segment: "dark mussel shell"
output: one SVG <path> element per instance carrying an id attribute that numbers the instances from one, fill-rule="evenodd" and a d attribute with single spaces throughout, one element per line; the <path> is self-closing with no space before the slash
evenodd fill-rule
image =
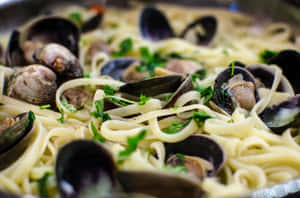
<path id="1" fill-rule="evenodd" d="M 61 17 L 55 16 L 51 16 L 49 17 L 45 17 L 35 20 L 27 25 L 27 26 L 20 36 L 20 42 L 21 48 L 24 41 L 28 41 L 27 40 L 35 42 L 40 42 L 44 44 L 51 43 L 56 43 L 62 45 L 68 49 L 76 56 L 78 56 L 78 46 L 79 36 L 80 32 L 76 25 L 69 20 Z"/>
<path id="2" fill-rule="evenodd" d="M 159 172 L 147 171 L 120 171 L 116 174 L 120 183 L 126 192 L 135 192 L 147 194 L 151 195 L 158 198 L 167 198 L 165 197 L 176 198 L 188 197 L 191 198 L 204 198 L 204 192 L 197 183 L 193 182 L 193 181 L 176 175 L 172 175 L 164 173 Z"/>
<path id="3" fill-rule="evenodd" d="M 192 34 L 195 34 L 197 41 L 194 41 L 193 39 L 193 43 L 195 43 L 199 45 L 209 45 L 212 40 L 214 37 L 217 31 L 217 27 L 218 25 L 217 20 L 215 17 L 211 16 L 205 16 L 198 19 L 194 22 L 188 25 L 183 31 L 180 35 L 180 37 L 185 39 L 188 40 L 189 40 L 189 35 L 192 31 Z M 197 27 L 199 27 L 200 26 L 204 31 L 205 32 L 201 32 L 197 31 Z"/>
<path id="4" fill-rule="evenodd" d="M 150 97 L 156 96 L 160 94 L 165 93 L 175 92 L 182 83 L 184 79 L 182 75 L 168 75 L 164 76 L 161 76 L 141 81 L 130 83 L 128 83 L 120 87 L 119 91 L 125 94 L 138 97 L 142 94 L 146 96 L 152 96 Z"/>
<path id="5" fill-rule="evenodd" d="M 164 108 L 168 108 L 173 106 L 177 99 L 183 94 L 193 89 L 193 86 L 192 77 L 190 74 L 181 84 L 177 89 L 173 95 L 168 100 L 164 107 Z"/>
<path id="6" fill-rule="evenodd" d="M 283 73 L 292 85 L 294 89 L 296 94 L 300 93 L 300 83 L 299 72 L 298 68 L 300 67 L 300 53 L 294 50 L 283 50 L 275 56 L 271 58 L 268 64 L 275 64 L 277 65 L 281 68 Z"/>
<path id="7" fill-rule="evenodd" d="M 235 66 L 232 74 L 232 68 L 228 68 L 221 72 L 217 77 L 215 81 L 214 88 L 214 93 L 213 100 L 216 104 L 218 106 L 228 113 L 232 114 L 236 106 L 232 98 L 228 93 L 226 89 L 223 88 L 224 84 L 228 82 L 233 76 L 240 74 L 243 76 L 243 80 L 247 82 L 252 82 L 255 86 L 255 79 L 253 75 L 248 71 L 245 69 L 241 67 Z M 256 89 L 255 90 L 255 98 L 257 102 L 258 100 L 258 95 Z"/>
<path id="8" fill-rule="evenodd" d="M 249 65 L 246 69 L 252 73 L 254 77 L 260 81 L 266 88 L 271 88 L 274 80 L 274 72 L 268 66 L 260 64 L 255 64 L 257 65 Z M 278 86 L 277 91 L 282 92 L 294 93 L 293 89 L 288 80 L 283 76 Z"/>
<path id="9" fill-rule="evenodd" d="M 91 17 L 88 21 L 84 22 L 84 23 L 81 27 L 81 32 L 84 33 L 91 31 L 95 29 L 99 26 L 101 22 L 103 17 L 103 13 L 100 13 L 96 14 L 97 15 Z"/>
<path id="10" fill-rule="evenodd" d="M 299 127 L 300 125 L 300 95 L 297 95 L 277 105 L 274 105 L 266 109 L 259 115 L 260 117 L 269 128 L 273 131 L 278 134 L 282 134 L 287 128 L 294 127 Z"/>
<path id="11" fill-rule="evenodd" d="M 106 149 L 96 142 L 87 140 L 76 140 L 64 146 L 59 152 L 57 157 L 55 171 L 56 169 L 56 178 L 57 184 L 60 194 L 62 198 L 77 198 L 81 196 L 85 191 L 92 188 L 105 182 L 109 184 L 110 188 L 108 192 L 112 191 L 116 183 L 115 177 L 116 167 L 113 160 L 111 155 Z"/>
<path id="12" fill-rule="evenodd" d="M 122 76 L 125 69 L 126 69 L 137 60 L 132 58 L 117 58 L 115 59 L 114 59 L 105 64 L 101 69 L 100 73 L 101 75 L 105 75 L 110 76 L 116 80 L 120 80 Z"/>
<path id="13" fill-rule="evenodd" d="M 33 130 L 32 130 L 34 122 L 34 114 L 31 112 L 27 112 L 18 115 L 14 118 L 15 122 L 12 126 L 0 132 L 0 170 L 1 170 L 7 167 L 12 163 L 24 152 L 26 148 L 29 144 L 32 136 Z"/>
<path id="14" fill-rule="evenodd" d="M 11 66 L 20 66 L 26 64 L 26 60 L 24 59 L 23 50 L 20 48 L 19 43 L 20 32 L 16 30 L 14 30 L 11 34 L 7 48 L 6 55 L 6 65 Z"/>
<path id="15" fill-rule="evenodd" d="M 171 27 L 167 18 L 161 11 L 153 7 L 145 7 L 142 11 L 139 20 L 139 27 L 141 34 L 145 39 L 153 41 L 157 41 L 169 38 L 175 37 L 172 27 Z"/>
<path id="16" fill-rule="evenodd" d="M 225 153 L 222 148 L 217 142 L 210 138 L 206 136 L 200 135 L 193 135 L 195 136 L 191 136 L 184 140 L 179 142 L 173 143 L 165 143 L 166 155 L 166 159 L 177 153 L 179 153 L 183 155 L 193 156 L 194 157 L 198 157 L 206 160 L 212 164 L 214 168 L 213 170 L 208 172 L 207 175 L 210 176 L 214 176 L 222 167 L 224 163 L 226 158 Z"/>

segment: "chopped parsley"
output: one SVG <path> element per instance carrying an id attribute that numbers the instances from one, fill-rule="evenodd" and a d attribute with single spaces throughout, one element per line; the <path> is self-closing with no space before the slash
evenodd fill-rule
<path id="1" fill-rule="evenodd" d="M 235 62 L 233 61 L 231 65 L 231 76 L 235 75 L 234 74 L 234 70 Z"/>
<path id="2" fill-rule="evenodd" d="M 137 136 L 130 137 L 127 139 L 127 143 L 128 145 L 126 149 L 125 147 L 125 150 L 119 152 L 118 157 L 118 164 L 120 164 L 124 162 L 137 148 L 138 145 L 140 141 L 144 139 L 147 133 L 147 131 L 145 130 L 143 130 L 136 135 Z"/>
<path id="3" fill-rule="evenodd" d="M 112 53 L 113 58 L 114 57 L 117 57 L 126 56 L 130 50 L 131 51 L 133 48 L 133 42 L 131 38 L 127 38 L 123 40 L 119 45 L 119 51 L 116 51 Z"/>
<path id="4" fill-rule="evenodd" d="M 164 67 L 166 64 L 167 63 L 165 59 L 164 60 L 158 52 L 151 54 L 148 48 L 146 47 L 142 47 L 138 50 L 140 50 L 140 54 L 142 58 L 142 64 L 136 67 L 137 71 L 142 72 L 148 72 L 150 77 L 156 76 L 155 75 L 155 68 L 158 67 Z"/>
<path id="5" fill-rule="evenodd" d="M 35 116 L 33 112 L 31 111 L 29 111 L 28 114 L 28 121 L 26 123 L 25 128 L 26 128 L 32 125 L 35 119 Z"/>
<path id="6" fill-rule="evenodd" d="M 171 126 L 168 127 L 168 128 L 161 130 L 165 133 L 170 134 L 174 134 L 179 132 L 190 122 L 180 124 L 177 122 L 172 122 Z"/>
<path id="7" fill-rule="evenodd" d="M 52 172 L 46 172 L 43 176 L 43 177 L 38 180 L 37 179 L 37 184 L 39 193 L 39 197 L 42 198 L 50 198 L 49 192 L 48 191 L 47 182 L 50 176 L 54 175 L 53 174 Z"/>
<path id="8" fill-rule="evenodd" d="M 175 52 L 172 52 L 168 54 L 167 57 L 170 58 L 180 59 L 184 59 L 179 53 Z"/>
<path id="9" fill-rule="evenodd" d="M 116 89 L 108 85 L 105 85 L 104 88 L 104 92 L 106 96 L 113 96 Z"/>
<path id="10" fill-rule="evenodd" d="M 77 112 L 78 110 L 71 104 L 70 104 L 65 100 L 61 100 L 62 105 L 69 111 L 73 113 Z"/>
<path id="11" fill-rule="evenodd" d="M 104 97 L 112 102 L 116 103 L 122 106 L 128 106 L 130 104 L 134 104 L 137 102 L 129 100 L 128 100 L 124 98 L 119 98 L 115 96 L 107 95 Z"/>
<path id="12" fill-rule="evenodd" d="M 271 58 L 278 54 L 278 52 L 267 49 L 263 50 L 265 51 L 260 52 L 259 57 L 261 62 L 263 63 L 267 63 L 269 62 Z"/>
<path id="13" fill-rule="evenodd" d="M 41 111 L 42 110 L 51 108 L 51 105 L 49 104 L 44 105 L 40 106 Z"/>
<path id="14" fill-rule="evenodd" d="M 91 78 L 90 74 L 86 73 L 84 73 L 83 76 L 85 78 Z"/>
<path id="15" fill-rule="evenodd" d="M 102 99 L 103 100 L 99 100 L 95 101 L 95 103 L 96 111 L 92 112 L 91 113 L 92 116 L 96 118 L 100 118 L 101 122 L 104 122 L 108 120 L 112 120 L 111 119 L 108 113 L 104 113 L 104 100 Z"/>
<path id="16" fill-rule="evenodd" d="M 223 53 L 225 56 L 229 56 L 230 55 L 228 50 L 226 48 L 225 50 L 224 48 Z"/>
<path id="17" fill-rule="evenodd" d="M 151 99 L 151 97 L 146 97 L 145 95 L 141 94 L 140 97 L 140 101 L 136 104 L 141 105 L 145 105 L 147 101 Z"/>
<path id="18" fill-rule="evenodd" d="M 182 161 L 184 161 L 184 155 L 180 153 L 179 153 L 174 154 Z"/>
<path id="19" fill-rule="evenodd" d="M 114 40 L 115 39 L 114 36 L 112 36 L 108 38 L 106 42 L 106 44 L 110 45 L 110 43 L 111 45 Z"/>
<path id="20" fill-rule="evenodd" d="M 193 82 L 194 81 L 197 79 L 203 80 L 205 78 L 206 74 L 206 70 L 205 69 L 201 69 L 199 70 L 193 74 L 192 75 Z"/>
<path id="21" fill-rule="evenodd" d="M 74 13 L 70 13 L 69 18 L 73 21 L 78 25 L 81 25 L 83 21 L 82 20 L 81 14 L 77 12 L 72 12 Z"/>
<path id="22" fill-rule="evenodd" d="M 61 117 L 56 120 L 58 121 L 62 124 L 63 124 L 67 121 L 64 120 L 64 110 L 62 109 L 60 110 L 61 116 Z"/>
<path id="23" fill-rule="evenodd" d="M 205 120 L 213 118 L 213 117 L 207 114 L 206 112 L 202 111 L 198 112 L 194 111 L 193 113 L 193 117 L 192 118 L 196 123 L 199 128 L 202 127 Z"/>
<path id="24" fill-rule="evenodd" d="M 98 131 L 96 127 L 92 121 L 91 124 L 90 124 L 93 135 L 92 139 L 103 143 L 103 142 L 107 141 L 106 140 Z"/>
<path id="25" fill-rule="evenodd" d="M 195 88 L 195 90 L 199 92 L 201 96 L 201 97 L 205 97 L 204 102 L 202 103 L 206 104 L 209 100 L 210 101 L 213 96 L 213 90 L 211 86 L 206 87 L 202 87 L 198 85 Z"/>

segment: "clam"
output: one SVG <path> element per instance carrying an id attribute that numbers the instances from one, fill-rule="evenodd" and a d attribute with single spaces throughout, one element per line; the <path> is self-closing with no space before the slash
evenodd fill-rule
<path id="1" fill-rule="evenodd" d="M 117 58 L 110 61 L 103 66 L 100 71 L 101 75 L 105 75 L 110 76 L 115 79 L 117 80 L 121 80 L 127 82 L 139 81 L 145 79 L 147 73 L 143 72 L 137 72 L 136 67 L 139 63 L 139 61 L 135 59 L 126 57 L 124 58 Z"/>
<path id="2" fill-rule="evenodd" d="M 176 166 L 182 162 L 189 174 L 190 174 L 201 180 L 207 176 L 211 177 L 218 173 L 218 172 L 222 167 L 225 161 L 225 154 L 221 146 L 217 142 L 210 138 L 206 136 L 200 135 L 193 135 L 182 141 L 174 143 L 165 143 L 166 155 L 166 164 L 170 166 Z"/>
<path id="3" fill-rule="evenodd" d="M 259 115 L 260 117 L 269 128 L 273 131 L 278 134 L 282 134 L 287 128 L 292 128 L 299 127 L 300 125 L 300 95 L 297 95 L 277 105 L 274 105 L 266 109 Z"/>
<path id="4" fill-rule="evenodd" d="M 24 152 L 26 148 L 29 144 L 32 136 L 35 116 L 32 112 L 27 112 L 18 115 L 12 118 L 6 118 L 0 125 L 0 170 L 1 170 L 7 167 L 12 163 Z"/>
<path id="5" fill-rule="evenodd" d="M 175 37 L 174 31 L 173 30 L 169 23 L 167 18 L 162 12 L 157 9 L 153 7 L 147 7 L 142 10 L 139 20 L 139 25 L 140 31 L 142 35 L 144 38 L 152 41 L 156 41 L 169 38 Z"/>
<path id="6" fill-rule="evenodd" d="M 198 19 L 194 22 L 188 25 L 183 31 L 180 36 L 180 37 L 190 41 L 193 43 L 200 45 L 209 45 L 213 39 L 217 31 L 217 21 L 215 17 L 211 16 L 205 16 Z M 201 28 L 202 32 L 198 30 Z"/>
<path id="7" fill-rule="evenodd" d="M 257 64 L 253 65 L 248 65 L 246 69 L 252 73 L 252 74 L 255 78 L 257 87 L 262 87 L 271 88 L 274 80 L 274 75 L 275 77 L 274 71 L 267 66 L 267 65 L 260 64 Z M 277 88 L 277 91 L 281 92 L 285 92 L 290 93 L 294 96 L 294 92 L 293 88 L 290 83 L 286 78 L 285 76 L 282 76 L 281 80 Z"/>
<path id="8" fill-rule="evenodd" d="M 251 110 L 254 105 L 258 99 L 258 95 L 256 89 L 255 78 L 250 72 L 245 69 L 237 66 L 232 68 L 228 68 L 221 72 L 217 77 L 215 81 L 214 88 L 214 94 L 213 99 L 214 103 L 222 109 L 229 114 L 232 114 L 235 108 L 238 106 L 247 110 Z"/>
<path id="9" fill-rule="evenodd" d="M 145 195 L 149 195 L 154 197 L 161 198 L 167 197 L 178 198 L 184 195 L 194 198 L 201 198 L 204 193 L 198 184 L 191 180 L 175 175 L 165 174 L 160 172 L 138 171 L 117 171 L 112 157 L 104 147 L 95 142 L 87 140 L 76 140 L 64 146 L 59 152 L 56 161 L 56 178 L 59 191 L 62 198 L 73 197 L 71 198 L 83 197 L 89 194 L 94 196 L 96 194 L 100 197 L 121 197 L 119 195 L 126 193 L 141 193 Z"/>
<path id="10" fill-rule="evenodd" d="M 141 12 L 139 20 L 139 27 L 141 34 L 145 39 L 153 41 L 157 41 L 170 38 L 176 37 L 176 36 L 166 16 L 159 10 L 153 7 L 145 7 Z M 218 24 L 216 18 L 212 16 L 205 16 L 197 19 L 186 27 L 179 36 L 180 37 L 188 40 L 198 45 L 209 45 L 213 39 L 217 31 Z M 203 30 L 200 33 L 199 29 Z"/>
<path id="11" fill-rule="evenodd" d="M 172 97 L 169 98 L 164 106 L 164 108 L 168 108 L 172 106 L 175 102 L 179 96 L 192 89 L 193 87 L 191 75 L 185 78 L 181 75 L 166 75 L 164 76 L 155 77 L 150 79 L 149 79 L 131 83 L 128 83 L 120 87 L 119 91 L 126 97 L 132 98 L 136 97 L 136 98 L 140 96 L 142 94 L 149 97 L 153 97 L 157 96 L 161 94 L 170 93 L 172 93 Z"/>
<path id="12" fill-rule="evenodd" d="M 279 66 L 282 70 L 283 74 L 289 81 L 292 85 L 294 89 L 296 94 L 300 93 L 300 79 L 298 75 L 298 71 L 297 68 L 299 68 L 300 62 L 300 53 L 294 50 L 283 50 L 275 56 L 271 58 L 268 64 L 275 64 Z"/>
<path id="13" fill-rule="evenodd" d="M 100 189 L 102 184 L 106 188 L 97 193 L 105 193 L 101 195 L 106 196 L 112 193 L 114 187 L 116 187 L 116 180 L 115 175 L 116 171 L 116 167 L 112 158 L 109 152 L 103 147 L 97 143 L 93 141 L 83 140 L 78 140 L 67 144 L 60 150 L 57 156 L 55 168 L 56 174 L 56 178 L 58 189 L 62 198 L 75 198 L 80 197 L 87 193 L 89 189 L 97 189 L 98 186 Z"/>
<path id="14" fill-rule="evenodd" d="M 101 22 L 103 17 L 103 13 L 98 13 L 96 14 L 83 23 L 81 27 L 81 32 L 84 33 L 91 31 L 97 28 Z"/>
<path id="15" fill-rule="evenodd" d="M 33 55 L 33 59 L 35 59 L 34 63 L 35 62 L 42 64 L 50 68 L 54 71 L 60 76 L 62 76 L 66 79 L 78 78 L 83 76 L 83 70 L 80 64 L 78 59 L 66 48 L 61 45 L 56 44 L 54 43 L 50 43 L 38 49 Z"/>
<path id="16" fill-rule="evenodd" d="M 72 104 L 75 108 L 75 109 L 79 110 L 83 108 L 84 108 L 85 104 L 90 103 L 90 105 L 93 101 L 94 93 L 91 91 L 82 87 L 76 87 L 68 89 L 67 90 L 63 92 L 63 97 L 67 100 L 69 104 Z"/>
<path id="17" fill-rule="evenodd" d="M 53 103 L 55 96 L 57 86 L 56 81 L 56 77 L 55 73 L 48 68 L 44 66 L 40 65 L 33 65 L 23 68 L 22 68 L 11 76 L 6 91 L 8 96 L 28 102 L 32 104 L 41 105 L 49 104 Z"/>
<path id="18" fill-rule="evenodd" d="M 9 42 L 7 54 L 7 64 L 11 66 L 21 66 L 31 64 L 43 64 L 52 69 L 57 73 L 67 79 L 72 78 L 80 77 L 84 74 L 76 56 L 78 56 L 78 49 L 79 31 L 75 24 L 66 19 L 59 17 L 43 17 L 29 22 L 21 32 L 15 31 L 12 34 Z"/>

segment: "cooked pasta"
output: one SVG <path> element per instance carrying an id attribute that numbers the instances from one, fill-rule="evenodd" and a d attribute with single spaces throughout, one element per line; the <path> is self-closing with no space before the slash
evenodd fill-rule
<path id="1" fill-rule="evenodd" d="M 7 96 L 5 90 L 5 83 L 14 70 L 4 65 L 0 67 L 1 75 L 1 117 L 13 116 L 30 111 L 34 112 L 36 119 L 34 123 L 34 134 L 29 145 L 24 152 L 16 161 L 6 168 L 0 171 L 0 189 L 19 194 L 39 194 L 38 181 L 47 172 L 54 172 L 55 159 L 60 148 L 65 144 L 76 139 L 92 139 L 94 135 L 92 125 L 96 126 L 97 132 L 107 140 L 102 144 L 110 151 L 115 161 L 118 161 L 119 152 L 126 148 L 128 138 L 138 135 L 143 130 L 147 131 L 146 137 L 141 141 L 137 148 L 122 164 L 118 164 L 119 170 L 136 170 L 165 171 L 166 152 L 163 143 L 174 143 L 179 142 L 193 135 L 205 135 L 219 143 L 225 152 L 226 160 L 224 165 L 217 175 L 206 178 L 198 184 L 207 192 L 208 197 L 232 197 L 246 194 L 254 190 L 274 185 L 300 176 L 300 153 L 298 129 L 288 128 L 280 135 L 275 133 L 264 123 L 259 115 L 268 107 L 286 100 L 294 95 L 293 91 L 283 92 L 276 91 L 283 73 L 279 66 L 272 65 L 268 68 L 275 74 L 270 88 L 258 88 L 260 99 L 249 111 L 244 108 L 237 107 L 232 114 L 219 112 L 207 103 L 198 90 L 190 90 L 179 96 L 170 108 L 165 108 L 165 101 L 158 97 L 153 97 L 141 105 L 135 102 L 105 111 L 110 116 L 111 120 L 102 121 L 90 113 L 97 111 L 97 102 L 107 97 L 103 88 L 107 85 L 116 89 L 126 83 L 103 75 L 99 72 L 104 65 L 114 58 L 104 51 L 99 50 L 91 55 L 90 48 L 95 42 L 102 41 L 107 43 L 112 50 L 117 51 L 121 42 L 130 38 L 133 44 L 132 49 L 125 55 L 141 59 L 140 48 L 145 47 L 149 49 L 151 53 L 159 52 L 160 56 L 165 57 L 169 54 L 175 53 L 187 59 L 197 62 L 199 69 L 205 69 L 207 74 L 203 79 L 196 78 L 194 83 L 201 87 L 213 86 L 218 75 L 233 61 L 237 60 L 249 65 L 261 62 L 259 54 L 267 49 L 271 51 L 280 51 L 286 49 L 297 49 L 295 44 L 290 40 L 293 33 L 291 27 L 284 23 L 272 23 L 262 27 L 255 27 L 253 19 L 248 16 L 223 10 L 207 8 L 187 8 L 160 4 L 158 8 L 166 14 L 175 33 L 179 34 L 188 24 L 199 17 L 208 15 L 216 17 L 218 24 L 217 32 L 209 46 L 200 46 L 178 37 L 155 42 L 149 41 L 142 37 L 139 31 L 138 16 L 143 6 L 137 5 L 134 9 L 124 10 L 113 8 L 107 8 L 101 27 L 81 35 L 79 45 L 80 49 L 79 60 L 85 74 L 89 74 L 89 78 L 76 78 L 65 82 L 57 88 L 54 102 L 58 110 L 44 109 L 38 106 Z M 80 110 L 72 110 L 64 103 L 71 101 L 63 95 L 68 90 L 78 87 L 91 91 L 93 95 L 92 100 L 84 105 Z M 72 13 L 80 13 L 82 19 L 89 18 L 89 12 L 82 8 L 72 7 L 56 12 L 60 15 L 67 17 Z M 203 112 L 210 117 L 200 127 L 192 118 L 194 112 Z M 167 128 L 175 122 L 186 125 L 179 131 L 174 133 L 167 133 L 163 130 Z M 58 197 L 54 176 L 49 176 L 48 186 L 52 196 Z M 57 121 L 63 116 L 64 122 Z M 115 97 L 123 99 L 117 93 Z"/>

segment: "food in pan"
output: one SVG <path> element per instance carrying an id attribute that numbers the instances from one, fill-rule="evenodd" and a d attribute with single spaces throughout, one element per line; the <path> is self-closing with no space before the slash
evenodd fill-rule
<path id="1" fill-rule="evenodd" d="M 99 197 L 135 196 L 154 197 L 230 197 L 244 195 L 256 190 L 299 177 L 300 157 L 299 137 L 300 87 L 298 73 L 300 62 L 299 46 L 297 38 L 288 24 L 274 22 L 258 27 L 253 19 L 239 13 L 207 8 L 188 8 L 165 5 L 154 7 L 137 6 L 133 9 L 123 10 L 93 6 L 89 9 L 74 7 L 58 11 L 56 15 L 38 17 L 12 32 L 7 40 L 3 39 L 3 45 L 7 44 L 5 57 L 0 58 L 3 64 L 0 68 L 2 92 L 0 110 L 1 119 L 0 130 L 0 190 L 18 194 L 31 194 L 43 197 L 90 197 L 95 194 Z"/>

